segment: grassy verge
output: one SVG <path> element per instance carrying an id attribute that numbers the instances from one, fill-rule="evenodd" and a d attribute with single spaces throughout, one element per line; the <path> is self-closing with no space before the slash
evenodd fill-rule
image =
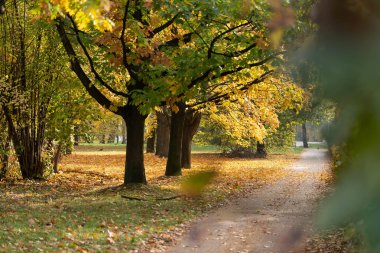
<path id="1" fill-rule="evenodd" d="M 101 155 L 102 153 L 105 154 L 111 152 L 115 154 L 124 154 L 126 149 L 126 145 L 124 144 L 101 144 L 93 143 L 95 144 L 87 143 L 81 143 L 80 146 L 74 147 L 74 153 L 79 154 L 85 154 L 83 155 L 94 154 Z M 194 144 L 192 147 L 192 152 L 195 153 L 219 153 L 220 149 L 216 146 L 210 145 L 198 145 Z"/>
<path id="2" fill-rule="evenodd" d="M 165 160 L 151 155 L 146 155 L 146 170 L 149 184 L 144 186 L 120 187 L 123 177 L 124 155 L 98 151 L 98 154 L 74 154 L 64 158 L 61 168 L 62 173 L 53 176 L 47 181 L 36 182 L 24 181 L 0 182 L 0 252 L 116 252 L 129 251 L 143 242 L 154 244 L 158 241 L 172 241 L 172 231 L 181 224 L 194 218 L 205 210 L 217 205 L 229 196 L 270 183 L 287 175 L 284 168 L 296 159 L 298 155 L 273 155 L 266 159 L 233 159 L 221 157 L 216 154 L 195 154 L 193 158 L 193 169 L 184 171 L 183 177 L 168 178 L 163 176 L 165 167 Z M 155 198 L 173 196 L 181 194 L 181 180 L 197 173 L 211 170 L 217 172 L 216 176 L 200 198 L 176 198 L 172 200 L 159 201 Z M 142 201 L 123 199 L 121 194 L 146 200 Z"/>

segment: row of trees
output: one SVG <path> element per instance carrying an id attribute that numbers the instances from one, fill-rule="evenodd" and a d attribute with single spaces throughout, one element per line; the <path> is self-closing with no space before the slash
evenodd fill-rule
<path id="1" fill-rule="evenodd" d="M 205 113 L 217 124 L 224 126 L 230 139 L 240 143 L 245 137 L 245 146 L 252 144 L 252 140 L 262 142 L 267 133 L 280 126 L 276 114 L 287 109 L 299 110 L 302 103 L 302 90 L 290 82 L 286 72 L 279 68 L 284 53 L 280 47 L 276 49 L 270 46 L 269 36 L 281 25 L 271 24 L 271 31 L 266 24 L 270 21 L 274 7 L 264 2 L 238 1 L 131 1 L 102 1 L 101 8 L 91 0 L 80 4 L 76 1 L 32 2 L 10 0 L 5 2 L 2 28 L 4 73 L 1 83 L 1 110 L 7 124 L 4 142 L 6 151 L 10 136 L 24 178 L 42 178 L 47 164 L 45 154 L 62 149 L 61 145 L 77 130 L 78 121 L 85 121 L 86 112 L 96 110 L 77 87 L 79 81 L 88 93 L 99 105 L 122 118 L 126 125 L 128 141 L 124 183 L 146 183 L 144 164 L 144 133 L 153 135 L 153 131 L 145 131 L 146 119 L 154 110 L 159 123 L 156 132 L 158 154 L 168 156 L 166 176 L 180 175 L 182 167 L 190 167 L 191 140 L 199 124 L 201 112 Z M 163 145 L 168 140 L 170 145 Z"/>

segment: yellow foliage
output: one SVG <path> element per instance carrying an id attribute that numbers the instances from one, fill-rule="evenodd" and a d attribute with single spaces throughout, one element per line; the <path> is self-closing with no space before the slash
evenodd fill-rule
<path id="1" fill-rule="evenodd" d="M 91 24 L 93 24 L 95 28 L 101 31 L 109 31 L 113 29 L 114 25 L 113 21 L 105 15 L 111 10 L 112 5 L 112 1 L 108 0 L 100 0 L 100 6 L 98 1 L 84 0 L 79 1 L 75 0 L 49 0 L 49 6 L 53 6 L 50 10 L 46 7 L 46 1 L 41 1 L 43 6 L 42 11 L 49 11 L 52 19 L 56 18 L 59 13 L 66 13 L 73 16 L 78 25 L 79 29 L 85 30 Z"/>

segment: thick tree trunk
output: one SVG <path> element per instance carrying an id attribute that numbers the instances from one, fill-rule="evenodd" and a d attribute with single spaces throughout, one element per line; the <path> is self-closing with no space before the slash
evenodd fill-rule
<path id="1" fill-rule="evenodd" d="M 306 122 L 302 124 L 302 134 L 303 146 L 304 148 L 308 148 L 309 147 L 308 144 L 307 130 L 306 126 Z"/>
<path id="2" fill-rule="evenodd" d="M 267 157 L 267 153 L 266 148 L 264 143 L 257 142 L 257 149 L 255 155 L 255 157 L 260 158 L 265 158 Z"/>
<path id="3" fill-rule="evenodd" d="M 156 138 L 155 130 L 153 130 L 152 135 L 151 137 L 147 139 L 146 153 L 154 153 L 155 151 L 155 136 Z"/>
<path id="4" fill-rule="evenodd" d="M 185 114 L 185 105 L 182 103 L 178 104 L 179 110 L 177 113 L 172 113 L 171 121 L 169 151 L 165 174 L 167 176 L 174 176 L 181 175 L 181 164 L 182 142 L 183 130 L 184 126 Z"/>
<path id="5" fill-rule="evenodd" d="M 198 129 L 201 119 L 201 113 L 197 112 L 195 112 L 192 110 L 187 110 L 185 116 L 184 127 L 182 141 L 181 167 L 184 168 L 191 168 L 191 154 L 192 140 L 194 136 Z"/>
<path id="6" fill-rule="evenodd" d="M 157 136 L 156 141 L 156 155 L 162 157 L 168 157 L 169 150 L 170 130 L 170 118 L 169 113 L 165 108 L 163 112 L 156 112 L 157 116 L 157 125 L 156 134 Z"/>
<path id="7" fill-rule="evenodd" d="M 123 120 L 125 120 L 127 127 L 127 150 L 125 174 L 124 180 L 124 184 L 139 183 L 145 184 L 146 180 L 144 162 L 144 128 L 146 116 L 142 115 L 135 106 L 127 106 L 127 117 Z"/>

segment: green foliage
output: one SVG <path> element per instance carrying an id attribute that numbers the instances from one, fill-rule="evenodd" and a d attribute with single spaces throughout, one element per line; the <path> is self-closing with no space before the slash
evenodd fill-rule
<path id="1" fill-rule="evenodd" d="M 279 128 L 269 133 L 265 139 L 265 143 L 268 150 L 270 153 L 272 150 L 285 149 L 283 150 L 294 148 L 295 144 L 295 125 L 298 123 L 294 120 L 296 116 L 296 112 L 292 111 L 291 109 L 280 114 L 279 118 L 280 122 Z"/>
<path id="2" fill-rule="evenodd" d="M 320 92 L 324 97 L 333 101 L 337 104 L 337 112 L 335 124 L 329 135 L 330 145 L 338 145 L 341 151 L 339 164 L 338 187 L 333 196 L 327 201 L 320 217 L 320 222 L 323 226 L 340 225 L 345 225 L 351 222 L 356 222 L 357 230 L 361 232 L 368 247 L 367 252 L 378 252 L 380 248 L 380 236 L 378 211 L 380 207 L 379 197 L 380 176 L 378 166 L 380 162 L 380 136 L 379 132 L 380 122 L 380 107 L 378 82 L 379 76 L 377 69 L 379 65 L 379 24 L 375 21 L 379 15 L 379 5 L 377 1 L 364 1 L 360 7 L 350 7 L 349 1 L 321 1 L 315 10 L 315 16 L 320 28 L 318 39 L 313 46 L 308 45 L 308 50 L 312 52 L 312 58 L 319 72 L 318 78 Z"/>
<path id="3" fill-rule="evenodd" d="M 3 21 L 1 39 L 3 43 L 0 54 L 2 58 L 1 69 L 5 74 L 0 83 L 1 96 L 0 100 L 1 120 L 6 120 L 7 130 L 12 141 L 23 177 L 32 178 L 40 178 L 50 173 L 52 165 L 52 158 L 56 144 L 70 146 L 73 124 L 85 114 L 88 107 L 82 106 L 87 102 L 83 95 L 83 90 L 79 87 L 66 63 L 67 59 L 62 49 L 61 43 L 50 23 L 37 19 L 32 10 L 33 6 L 28 3 L 14 2 L 8 1 L 6 7 L 7 11 L 5 15 L 0 17 Z M 25 16 L 21 17 L 19 13 L 24 13 L 25 6 Z M 6 131 L 2 129 L 2 134 Z"/>

